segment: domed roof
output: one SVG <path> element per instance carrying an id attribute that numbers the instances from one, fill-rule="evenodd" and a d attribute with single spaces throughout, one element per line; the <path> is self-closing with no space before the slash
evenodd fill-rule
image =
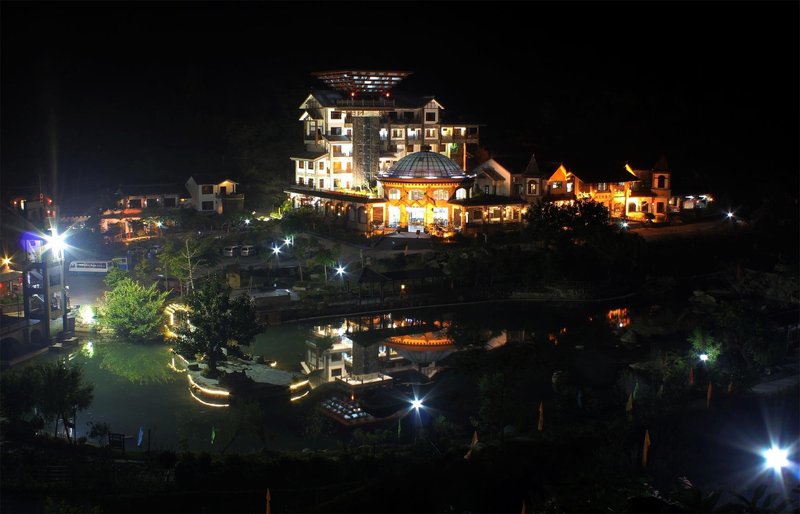
<path id="1" fill-rule="evenodd" d="M 415 179 L 466 179 L 467 175 L 454 161 L 439 153 L 428 151 L 421 151 L 407 155 L 399 160 L 387 170 L 378 174 L 378 179 L 398 179 L 402 180 Z"/>

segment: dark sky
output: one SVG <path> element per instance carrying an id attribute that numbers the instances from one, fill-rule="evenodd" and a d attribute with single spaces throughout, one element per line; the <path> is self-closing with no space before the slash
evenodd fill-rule
<path id="1" fill-rule="evenodd" d="M 236 159 L 228 143 L 231 126 L 265 123 L 300 145 L 299 106 L 309 88 L 318 86 L 310 72 L 338 68 L 406 69 L 415 72 L 397 89 L 420 94 L 435 94 L 450 112 L 483 124 L 482 139 L 496 154 L 533 152 L 554 159 L 568 160 L 572 155 L 600 154 L 652 164 L 663 151 L 677 175 L 733 189 L 785 176 L 796 195 L 798 168 L 798 18 L 798 2 L 353 2 L 224 2 L 132 2 L 44 3 L 3 1 L 0 6 L 2 24 L 1 71 L 2 184 L 8 186 L 51 180 L 55 169 L 64 192 L 104 185 L 158 179 L 182 182 L 194 171 L 224 170 L 236 175 Z M 288 156 L 292 149 L 283 144 L 277 151 Z"/>

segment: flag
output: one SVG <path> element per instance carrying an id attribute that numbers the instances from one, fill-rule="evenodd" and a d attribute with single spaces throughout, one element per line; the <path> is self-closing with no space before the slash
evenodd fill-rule
<path id="1" fill-rule="evenodd" d="M 211 443 L 213 446 L 216 436 L 216 430 L 214 426 L 212 424 L 211 435 Z"/>
<path id="2" fill-rule="evenodd" d="M 140 447 L 142 446 L 144 434 L 143 427 L 140 427 L 138 435 L 138 439 L 137 446 Z"/>
<path id="3" fill-rule="evenodd" d="M 271 512 L 271 495 L 270 490 L 271 489 L 267 488 L 266 497 L 266 514 L 270 514 Z"/>
<path id="4" fill-rule="evenodd" d="M 627 402 L 626 407 L 626 411 L 629 416 L 632 415 L 633 405 L 633 393 L 630 393 Z"/>
<path id="5" fill-rule="evenodd" d="M 689 377 L 689 386 L 694 385 L 694 373 L 693 368 L 690 368 Z"/>
<path id="6" fill-rule="evenodd" d="M 639 387 L 639 383 L 637 378 L 632 394 L 633 399 L 636 399 L 637 397 Z"/>
<path id="7" fill-rule="evenodd" d="M 538 423 L 538 427 L 537 427 L 540 432 L 543 430 L 543 421 L 544 423 L 543 414 L 544 409 L 543 406 L 543 401 L 540 401 L 539 412 Z"/>
<path id="8" fill-rule="evenodd" d="M 581 390 L 578 390 L 577 395 L 577 405 L 580 410 L 582 407 L 582 394 Z"/>
<path id="9" fill-rule="evenodd" d="M 713 383 L 709 382 L 707 390 L 707 408 L 711 407 L 710 406 L 710 402 L 712 397 L 712 388 L 713 390 L 712 384 Z"/>
<path id="10" fill-rule="evenodd" d="M 731 380 L 728 385 L 727 390 L 728 393 L 732 393 L 733 388 L 733 384 Z"/>
<path id="11" fill-rule="evenodd" d="M 478 438 L 477 431 L 474 431 L 474 432 L 470 446 L 469 450 L 468 450 L 467 454 L 465 454 L 464 458 L 468 460 L 472 457 L 472 453 L 478 442 Z"/>
<path id="12" fill-rule="evenodd" d="M 649 447 L 651 443 L 650 441 L 649 430 L 646 430 L 644 438 L 643 446 L 642 463 L 642 467 L 646 467 L 647 463 Z"/>

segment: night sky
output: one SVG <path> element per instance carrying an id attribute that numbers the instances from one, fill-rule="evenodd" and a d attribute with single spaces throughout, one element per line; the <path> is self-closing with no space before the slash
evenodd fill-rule
<path id="1" fill-rule="evenodd" d="M 50 184 L 55 170 L 62 195 L 143 181 L 171 180 L 182 184 L 192 172 L 215 172 L 242 179 L 242 148 L 231 144 L 231 134 L 256 125 L 270 142 L 262 150 L 272 154 L 275 176 L 291 177 L 290 153 L 302 148 L 298 106 L 310 88 L 322 86 L 310 74 L 314 71 L 343 68 L 405 69 L 415 72 L 397 90 L 438 97 L 451 115 L 482 124 L 481 139 L 496 155 L 535 152 L 544 159 L 567 160 L 573 155 L 600 155 L 651 164 L 664 152 L 673 169 L 675 184 L 730 191 L 734 197 L 785 179 L 796 196 L 798 170 L 799 2 L 530 2 L 383 2 L 201 3 L 131 2 L 45 3 L 4 1 L 0 6 L 2 17 L 2 75 L 2 185 Z"/>

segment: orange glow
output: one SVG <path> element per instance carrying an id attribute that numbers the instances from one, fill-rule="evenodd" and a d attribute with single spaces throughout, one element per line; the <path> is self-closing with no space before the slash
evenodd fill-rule
<path id="1" fill-rule="evenodd" d="M 612 327 L 618 328 L 622 328 L 626 327 L 630 325 L 630 320 L 628 310 L 627 308 L 610 309 L 606 316 L 609 323 Z"/>

